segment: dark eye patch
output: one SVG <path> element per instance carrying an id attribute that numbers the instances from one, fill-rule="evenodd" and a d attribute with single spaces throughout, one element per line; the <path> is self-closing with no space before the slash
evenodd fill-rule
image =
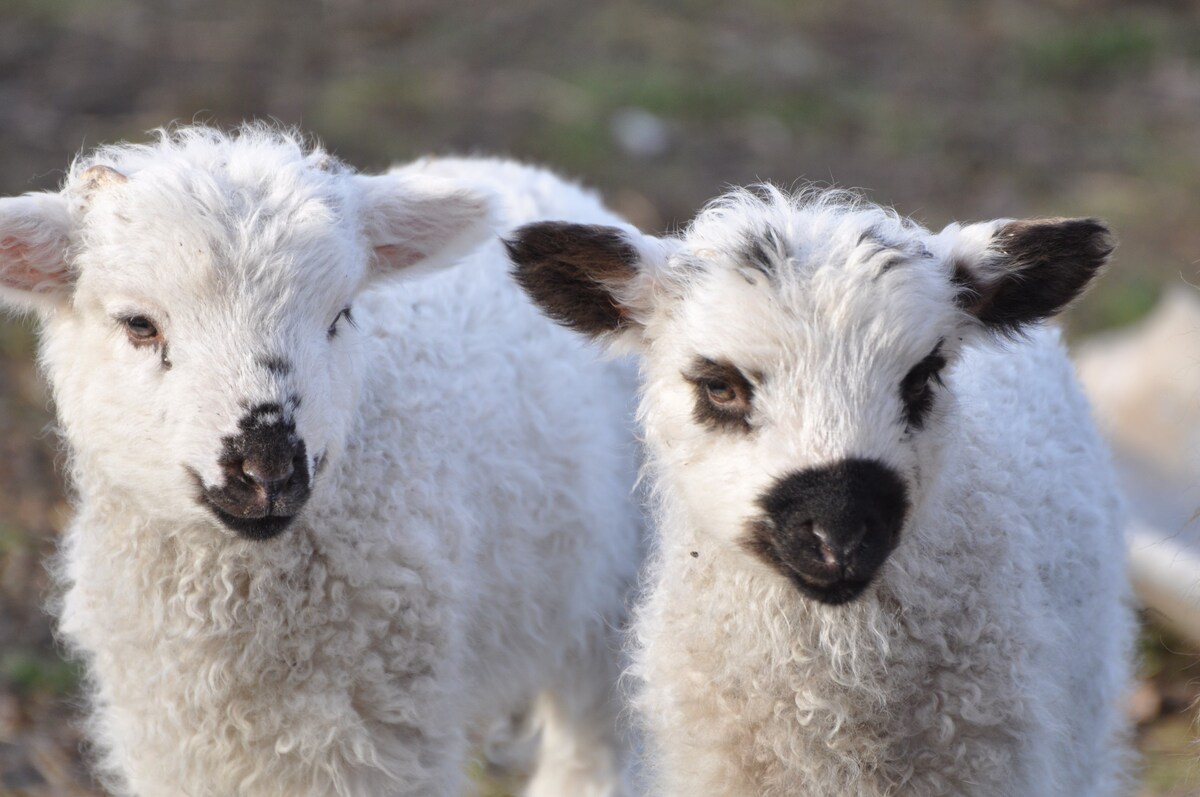
<path id="1" fill-rule="evenodd" d="M 903 408 L 903 418 L 908 429 L 922 429 L 934 402 L 934 385 L 942 385 L 940 374 L 947 362 L 940 352 L 944 342 L 940 341 L 932 352 L 911 369 L 901 382 L 899 390 Z"/>
<path id="2" fill-rule="evenodd" d="M 754 393 L 753 385 L 738 368 L 730 363 L 713 361 L 707 358 L 698 358 L 689 370 L 683 374 L 685 380 L 692 384 L 696 395 L 693 417 L 696 422 L 717 430 L 748 432 L 751 428 L 749 421 Z"/>

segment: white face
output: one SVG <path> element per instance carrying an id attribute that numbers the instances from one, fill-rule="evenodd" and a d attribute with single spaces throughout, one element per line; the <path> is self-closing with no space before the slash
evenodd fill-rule
<path id="1" fill-rule="evenodd" d="M 224 449 L 243 434 L 251 412 L 276 424 L 274 434 L 296 440 L 263 443 L 281 448 L 297 477 L 313 477 L 342 449 L 352 420 L 361 373 L 352 321 L 353 296 L 366 276 L 369 250 L 354 228 L 338 223 L 346 208 L 336 195 L 255 197 L 239 207 L 217 192 L 209 202 L 197 196 L 173 197 L 180 207 L 174 224 L 163 230 L 151 210 L 164 201 L 160 182 L 129 182 L 122 191 L 110 190 L 92 198 L 76 267 L 79 271 L 69 309 L 55 314 L 45 328 L 45 350 L 61 418 L 77 455 L 142 504 L 141 511 L 185 516 L 210 512 L 212 507 L 195 501 L 198 492 L 224 484 L 238 465 Z M 285 518 L 300 506 L 281 506 L 276 513 Z"/>
<path id="2" fill-rule="evenodd" d="M 882 209 L 826 195 L 790 197 L 769 190 L 763 196 L 737 192 L 704 210 L 681 239 L 653 240 L 631 231 L 547 222 L 522 228 L 509 247 L 522 286 L 553 318 L 641 356 L 645 384 L 641 411 L 653 476 L 698 539 L 742 552 L 747 566 L 766 567 L 817 600 L 839 604 L 861 595 L 896 546 L 939 468 L 941 446 L 953 421 L 953 398 L 943 380 L 963 346 L 1050 316 L 1076 295 L 1103 263 L 1112 247 L 1105 228 L 1091 219 L 952 225 L 937 236 Z"/>
<path id="3" fill-rule="evenodd" d="M 326 468 L 341 455 L 354 428 L 364 367 L 352 310 L 356 294 L 378 276 L 436 260 L 449 262 L 483 237 L 489 210 L 488 199 L 456 185 L 412 175 L 357 177 L 318 151 L 308 152 L 288 137 L 253 127 L 232 138 L 202 128 L 186 129 L 151 146 L 106 148 L 92 157 L 116 167 L 76 165 L 63 192 L 0 201 L 0 299 L 36 306 L 44 315 L 43 358 L 80 479 L 133 504 L 143 517 L 211 523 L 252 540 L 280 534 L 303 509 Z"/>
<path id="4" fill-rule="evenodd" d="M 937 377 L 955 356 L 968 329 L 968 319 L 956 303 L 947 265 L 929 252 L 923 231 L 888 222 L 882 214 L 865 212 L 830 218 L 817 214 L 792 218 L 764 262 L 744 252 L 712 249 L 701 228 L 684 240 L 671 268 L 694 273 L 677 299 L 662 308 L 647 325 L 643 359 L 646 384 L 642 417 L 659 475 L 685 507 L 696 533 L 720 544 L 745 548 L 759 523 L 772 522 L 763 501 L 796 473 L 815 473 L 852 460 L 875 463 L 898 476 L 907 506 L 916 505 L 935 469 L 942 419 L 951 399 Z M 869 502 L 873 495 L 851 496 Z"/>

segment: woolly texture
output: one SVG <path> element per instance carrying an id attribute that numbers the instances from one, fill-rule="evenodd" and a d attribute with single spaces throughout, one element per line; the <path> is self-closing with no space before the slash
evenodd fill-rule
<path id="1" fill-rule="evenodd" d="M 643 255 L 635 276 L 610 289 L 626 323 L 600 334 L 641 355 L 648 480 L 655 491 L 657 540 L 635 624 L 634 699 L 650 737 L 651 793 L 668 797 L 955 795 L 1084 797 L 1121 794 L 1127 759 L 1120 704 L 1130 676 L 1131 629 L 1117 484 L 1056 331 L 1040 327 L 1038 307 L 1062 307 L 1074 293 L 1009 303 L 1032 308 L 1028 317 L 1007 314 L 1000 330 L 985 322 L 986 295 L 961 299 L 966 278 L 1009 292 L 1059 290 L 1066 280 L 1044 279 L 1024 255 L 995 245 L 1007 221 L 951 228 L 936 236 L 890 212 L 841 194 L 787 194 L 766 188 L 732 193 L 703 211 L 682 237 L 661 242 L 630 241 Z M 792 583 L 799 575 L 755 556 L 749 535 L 782 533 L 762 500 L 790 476 L 854 460 L 892 471 L 904 486 L 909 506 L 894 550 L 858 598 L 836 606 L 807 596 Z M 1059 220 L 1022 225 L 1039 243 L 1038 269 L 1059 269 Z M 1112 247 L 1103 226 L 1089 222 L 1090 235 L 1068 261 L 1093 273 Z M 795 557 L 833 555 L 819 535 Z M 533 225 L 516 237 L 545 237 L 545 225 Z M 574 260 L 585 272 L 599 252 Z M 1025 334 L 1006 341 L 1019 321 Z"/>
<path id="2" fill-rule="evenodd" d="M 617 365 L 600 363 L 575 337 L 542 319 L 510 281 L 498 241 L 481 242 L 493 211 L 502 226 L 561 214 L 616 224 L 594 196 L 541 170 L 492 160 L 428 160 L 375 177 L 355 175 L 318 148 L 280 130 L 251 125 L 230 136 L 202 126 L 163 132 L 153 144 L 104 147 L 75 163 L 61 193 L 37 197 L 57 210 L 35 217 L 30 198 L 0 200 L 0 226 L 10 238 L 33 226 L 29 251 L 61 237 L 71 242 L 59 269 L 0 254 L 0 283 L 52 302 L 43 312 L 42 359 L 70 450 L 77 509 L 59 557 L 61 633 L 88 666 L 91 712 L 88 726 L 101 775 L 114 794 L 154 796 L 459 795 L 469 744 L 479 744 L 531 773 L 529 795 L 622 795 L 626 746 L 613 696 L 625 594 L 639 563 L 638 514 L 629 497 L 636 467 L 629 436 L 632 383 Z M 221 444 L 249 409 L 273 402 L 305 444 L 313 493 L 298 517 L 274 540 L 244 540 L 219 524 L 201 496 L 222 479 Z M 162 337 L 155 345 L 135 345 L 130 318 L 151 320 Z M 83 173 L 98 163 L 125 177 L 90 186 Z M 532 762 L 519 755 L 541 731 L 542 749 Z M 49 291 L 32 270 L 58 280 Z"/>

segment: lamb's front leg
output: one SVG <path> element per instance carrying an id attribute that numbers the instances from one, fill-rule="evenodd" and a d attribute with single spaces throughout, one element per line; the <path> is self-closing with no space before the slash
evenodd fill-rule
<path id="1" fill-rule="evenodd" d="M 535 720 L 540 726 L 540 751 L 536 768 L 525 792 L 526 797 L 628 797 L 630 792 L 625 764 L 629 759 L 629 731 L 621 720 L 622 704 L 614 685 L 619 681 L 621 632 L 607 625 L 599 626 L 580 649 L 567 656 L 554 684 L 537 701 Z"/>

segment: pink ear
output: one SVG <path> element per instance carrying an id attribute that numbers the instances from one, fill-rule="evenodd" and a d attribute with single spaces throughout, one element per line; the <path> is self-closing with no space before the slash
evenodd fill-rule
<path id="1" fill-rule="evenodd" d="M 394 173 L 378 176 L 356 177 L 361 191 L 365 232 L 374 252 L 372 269 L 377 275 L 405 270 L 429 271 L 449 265 L 476 247 L 490 234 L 492 225 L 492 201 L 484 191 L 474 186 L 430 176 Z"/>
<path id="2" fill-rule="evenodd" d="M 23 310 L 44 306 L 62 298 L 70 287 L 71 275 L 66 262 L 66 251 L 68 246 L 69 216 L 66 200 L 58 193 L 32 193 L 17 197 L 0 198 L 0 301 Z"/>

